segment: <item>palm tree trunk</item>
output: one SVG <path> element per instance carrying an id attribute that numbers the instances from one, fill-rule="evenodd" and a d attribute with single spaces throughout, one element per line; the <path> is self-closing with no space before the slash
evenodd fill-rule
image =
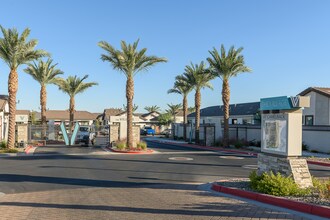
<path id="1" fill-rule="evenodd" d="M 41 117 L 42 131 L 42 138 L 45 139 L 46 139 L 46 129 L 47 125 L 46 118 L 46 100 L 47 98 L 46 87 L 45 85 L 41 85 L 40 96 L 41 113 Z"/>
<path id="2" fill-rule="evenodd" d="M 8 80 L 8 84 L 9 104 L 9 118 L 8 137 L 8 143 L 7 147 L 10 149 L 14 148 L 15 146 L 15 126 L 16 106 L 16 96 L 18 88 L 18 75 L 16 71 L 16 69 L 11 69 Z"/>
<path id="3" fill-rule="evenodd" d="M 230 90 L 229 83 L 228 79 L 223 79 L 222 92 L 222 98 L 224 110 L 224 127 L 223 142 L 223 146 L 227 147 L 228 146 L 229 134 L 229 121 L 228 123 L 229 117 L 229 112 L 230 94 Z"/>
<path id="4" fill-rule="evenodd" d="M 197 89 L 195 95 L 195 106 L 196 110 L 195 114 L 196 112 L 195 125 L 195 143 L 199 144 L 200 140 L 199 139 L 200 120 L 200 113 L 201 97 L 200 91 L 201 90 Z"/>
<path id="5" fill-rule="evenodd" d="M 187 101 L 187 97 L 185 94 L 183 97 L 183 112 L 184 122 L 184 126 L 183 133 L 184 131 L 183 137 L 186 142 L 187 137 L 186 132 L 187 117 L 188 107 Z"/>
<path id="6" fill-rule="evenodd" d="M 127 80 L 126 85 L 126 89 L 127 107 L 127 147 L 130 148 L 130 149 L 135 147 L 133 141 L 134 143 L 133 136 L 133 106 L 134 88 L 134 82 L 133 77 L 128 77 Z"/>
<path id="7" fill-rule="evenodd" d="M 75 101 L 74 96 L 70 96 L 70 105 L 69 109 L 70 115 L 70 126 L 69 124 L 70 129 L 70 133 L 72 133 L 73 129 L 74 118 L 75 106 Z"/>

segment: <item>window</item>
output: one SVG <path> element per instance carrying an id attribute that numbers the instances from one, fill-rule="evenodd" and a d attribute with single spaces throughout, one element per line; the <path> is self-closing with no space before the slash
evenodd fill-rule
<path id="1" fill-rule="evenodd" d="M 305 125 L 313 125 L 314 124 L 313 121 L 313 115 L 306 115 L 305 118 Z"/>
<path id="2" fill-rule="evenodd" d="M 232 119 L 232 124 L 237 124 L 237 119 Z"/>

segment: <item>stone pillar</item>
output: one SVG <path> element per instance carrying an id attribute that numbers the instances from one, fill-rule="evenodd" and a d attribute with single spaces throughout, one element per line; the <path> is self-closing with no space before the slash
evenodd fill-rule
<path id="1" fill-rule="evenodd" d="M 274 174 L 279 173 L 285 176 L 292 176 L 292 177 L 299 187 L 304 188 L 313 186 L 311 176 L 308 167 L 306 159 L 301 159 L 297 157 L 280 157 L 276 155 L 271 155 L 260 153 L 258 156 L 258 176 L 265 172 L 269 173 L 271 170 Z"/>

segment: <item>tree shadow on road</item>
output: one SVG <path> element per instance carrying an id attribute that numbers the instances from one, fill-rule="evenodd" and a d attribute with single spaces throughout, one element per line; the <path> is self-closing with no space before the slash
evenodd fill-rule
<path id="1" fill-rule="evenodd" d="M 180 207 L 176 207 L 172 209 L 165 208 L 135 207 L 120 206 L 104 205 L 87 205 L 65 204 L 42 203 L 26 202 L 2 202 L 1 205 L 4 206 L 27 207 L 40 208 L 63 209 L 84 210 L 103 211 L 116 212 L 120 212 L 123 217 L 128 214 L 153 214 L 166 215 L 170 215 L 193 216 L 204 216 L 227 217 L 252 218 L 285 219 L 294 219 L 292 215 L 285 213 L 264 208 L 257 207 L 253 205 L 245 203 L 228 203 L 224 202 L 214 203 L 209 203 L 195 204 L 187 206 Z"/>

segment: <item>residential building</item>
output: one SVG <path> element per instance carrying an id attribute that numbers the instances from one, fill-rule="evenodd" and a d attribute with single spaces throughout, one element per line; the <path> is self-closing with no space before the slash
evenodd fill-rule
<path id="1" fill-rule="evenodd" d="M 69 124 L 70 118 L 70 114 L 69 110 L 47 110 L 46 112 L 46 116 L 47 122 L 52 121 L 54 121 L 54 124 L 57 125 L 61 124 L 61 122 L 66 122 L 64 123 Z M 79 122 L 80 125 L 92 125 L 95 120 L 102 114 L 98 113 L 93 113 L 86 111 L 78 111 L 78 110 L 74 112 L 74 120 L 75 122 Z M 37 112 L 36 115 L 37 120 L 39 121 L 41 120 L 41 116 L 40 112 Z"/>
<path id="2" fill-rule="evenodd" d="M 310 98 L 310 107 L 303 110 L 303 124 L 306 125 L 330 125 L 330 88 L 314 87 L 309 87 L 297 95 L 304 96 L 309 96 Z"/>
<path id="3" fill-rule="evenodd" d="M 229 120 L 229 124 L 260 124 L 260 119 L 259 114 L 260 102 L 254 102 L 250 103 L 231 104 L 229 107 L 229 112 L 230 116 Z M 200 124 L 215 124 L 219 123 L 223 124 L 224 120 L 223 106 L 213 106 L 204 108 L 200 110 Z M 188 122 L 195 122 L 195 112 L 188 115 Z"/>

